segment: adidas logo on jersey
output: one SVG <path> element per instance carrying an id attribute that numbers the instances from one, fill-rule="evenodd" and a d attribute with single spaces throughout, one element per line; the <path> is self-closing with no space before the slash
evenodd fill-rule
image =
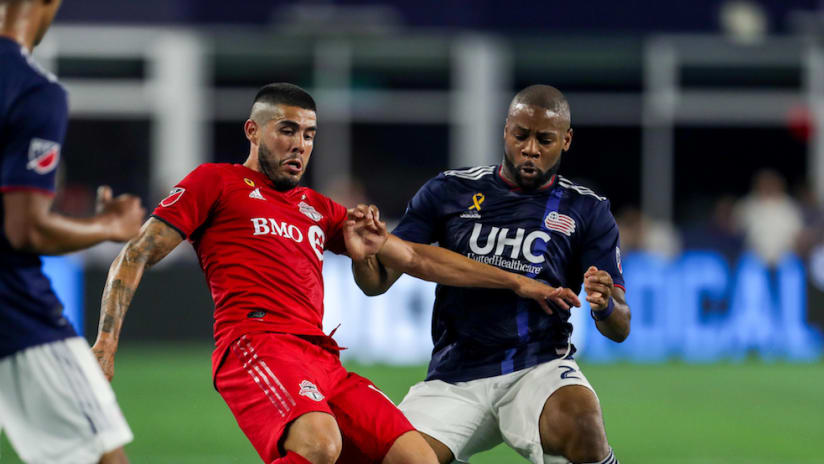
<path id="1" fill-rule="evenodd" d="M 265 199 L 262 195 L 259 190 L 259 188 L 255 188 L 249 195 L 249 198 L 257 199 L 261 200 L 265 200 Z"/>

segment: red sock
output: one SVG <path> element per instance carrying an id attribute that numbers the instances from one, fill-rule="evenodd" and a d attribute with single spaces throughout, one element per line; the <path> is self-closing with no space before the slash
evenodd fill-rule
<path id="1" fill-rule="evenodd" d="M 287 451 L 286 455 L 271 462 L 271 464 L 312 464 L 311 462 L 300 455 L 291 451 Z"/>

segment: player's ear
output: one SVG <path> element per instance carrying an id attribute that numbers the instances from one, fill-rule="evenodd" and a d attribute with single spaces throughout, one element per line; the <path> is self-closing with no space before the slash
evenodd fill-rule
<path id="1" fill-rule="evenodd" d="M 571 145 L 572 138 L 573 134 L 573 129 L 569 128 L 564 136 L 564 142 L 563 151 L 568 151 Z"/>
<path id="2" fill-rule="evenodd" d="M 256 122 L 251 119 L 247 119 L 244 124 L 244 130 L 246 137 L 251 143 L 255 145 L 259 145 L 259 134 L 258 130 L 259 128 Z"/>

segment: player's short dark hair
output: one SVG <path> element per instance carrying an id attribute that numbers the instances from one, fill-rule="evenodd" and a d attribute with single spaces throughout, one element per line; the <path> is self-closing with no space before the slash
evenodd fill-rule
<path id="1" fill-rule="evenodd" d="M 281 104 L 290 106 L 294 106 L 314 111 L 316 112 L 316 103 L 310 94 L 299 86 L 289 83 L 271 83 L 259 89 L 252 104 L 260 102 L 275 105 Z"/>
<path id="2" fill-rule="evenodd" d="M 519 103 L 546 109 L 569 118 L 570 114 L 570 109 L 566 98 L 561 91 L 554 87 L 549 85 L 542 85 L 538 84 L 529 86 L 518 92 L 513 99 L 510 105 L 510 111 L 514 105 Z"/>

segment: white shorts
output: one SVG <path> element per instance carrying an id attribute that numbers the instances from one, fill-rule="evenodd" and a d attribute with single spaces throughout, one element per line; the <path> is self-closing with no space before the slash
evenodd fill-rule
<path id="1" fill-rule="evenodd" d="M 110 386 L 84 338 L 74 337 L 68 339 L 31 347 L 0 360 L 0 431 L 4 431 L 22 460 L 32 464 L 89 464 L 98 462 L 102 455 L 131 441 L 133 436 L 123 416 Z"/>
<path id="2" fill-rule="evenodd" d="M 562 387 L 570 385 L 582 385 L 594 391 L 574 360 L 561 358 L 505 375 L 452 384 L 438 380 L 420 382 L 413 386 L 399 406 L 414 427 L 440 441 L 451 450 L 457 462 L 466 463 L 473 454 L 490 449 L 503 441 L 534 464 L 567 463 L 566 459 L 561 456 L 544 455 L 539 434 L 539 418 L 546 401 L 552 393 Z"/>

